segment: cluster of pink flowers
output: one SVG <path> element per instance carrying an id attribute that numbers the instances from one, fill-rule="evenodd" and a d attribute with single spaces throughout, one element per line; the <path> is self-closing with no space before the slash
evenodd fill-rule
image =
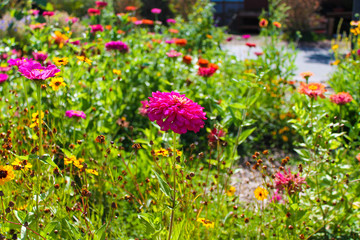
<path id="1" fill-rule="evenodd" d="M 5 82 L 8 78 L 8 75 L 6 74 L 0 73 L 0 83 L 1 83 Z"/>
<path id="2" fill-rule="evenodd" d="M 42 62 L 46 60 L 48 56 L 48 54 L 44 52 L 35 52 L 31 53 L 33 54 L 35 60 Z"/>
<path id="3" fill-rule="evenodd" d="M 198 75 L 204 77 L 210 77 L 218 70 L 218 66 L 215 64 L 209 64 L 209 66 L 207 67 L 199 67 L 198 71 Z"/>
<path id="4" fill-rule="evenodd" d="M 182 56 L 182 53 L 178 52 L 174 50 L 170 50 L 170 51 L 166 53 L 167 56 L 171 58 L 175 58 L 176 57 Z"/>
<path id="5" fill-rule="evenodd" d="M 154 14 L 160 14 L 162 10 L 158 8 L 154 8 L 150 10 L 152 11 L 151 12 Z"/>
<path id="6" fill-rule="evenodd" d="M 118 50 L 123 53 L 129 52 L 129 48 L 127 44 L 121 41 L 112 41 L 110 42 L 109 42 L 105 44 L 105 48 L 108 50 Z"/>
<path id="7" fill-rule="evenodd" d="M 86 119 L 86 114 L 84 112 L 75 110 L 68 110 L 67 112 L 66 110 L 65 116 L 71 118 L 73 117 Z"/>
<path id="8" fill-rule="evenodd" d="M 99 31 L 102 32 L 104 31 L 104 29 L 102 25 L 98 24 L 96 25 L 90 25 L 91 31 L 91 33 L 95 33 Z"/>
<path id="9" fill-rule="evenodd" d="M 19 67 L 19 72 L 25 77 L 32 80 L 39 81 L 44 80 L 51 77 L 54 77 L 56 73 L 60 72 L 60 68 L 59 70 L 55 65 L 50 65 L 46 67 L 42 66 L 41 64 L 34 61 L 23 64 Z"/>
<path id="10" fill-rule="evenodd" d="M 162 131 L 167 131 L 170 129 L 176 133 L 183 134 L 188 131 L 192 131 L 197 132 L 204 127 L 204 120 L 208 119 L 204 116 L 207 114 L 203 111 L 203 107 L 182 95 L 176 92 L 161 92 L 157 91 L 152 93 L 152 97 L 149 97 L 148 107 L 147 108 L 147 115 L 151 121 L 155 121 L 160 126 Z"/>
<path id="11" fill-rule="evenodd" d="M 300 177 L 300 173 L 294 174 L 291 173 L 290 168 L 287 173 L 286 169 L 282 172 L 277 172 L 275 176 L 275 188 L 279 190 L 280 192 L 285 191 L 289 192 L 288 193 L 288 194 L 292 194 L 298 191 L 301 191 L 301 185 L 306 184 L 305 178 Z"/>
<path id="12" fill-rule="evenodd" d="M 332 102 L 339 105 L 344 105 L 352 101 L 353 99 L 351 95 L 349 93 L 345 92 L 339 92 L 341 93 L 334 94 L 330 96 L 330 98 L 331 102 Z"/>

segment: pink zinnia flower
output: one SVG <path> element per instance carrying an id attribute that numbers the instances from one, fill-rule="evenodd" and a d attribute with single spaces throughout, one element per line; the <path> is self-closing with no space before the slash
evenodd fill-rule
<path id="1" fill-rule="evenodd" d="M 142 20 L 138 20 L 133 23 L 136 25 L 141 25 L 142 24 Z"/>
<path id="2" fill-rule="evenodd" d="M 171 58 L 173 58 L 177 57 L 182 56 L 182 53 L 178 52 L 174 50 L 170 50 L 170 52 L 167 52 L 166 55 Z"/>
<path id="3" fill-rule="evenodd" d="M 66 17 L 66 22 L 71 22 L 73 24 L 79 21 L 80 20 L 76 17 L 68 17 L 67 19 Z"/>
<path id="4" fill-rule="evenodd" d="M 141 101 L 142 106 L 139 108 L 139 112 L 142 116 L 146 116 L 148 114 L 149 102 L 150 101 L 145 100 L 147 101 Z"/>
<path id="5" fill-rule="evenodd" d="M 54 77 L 57 72 L 60 72 L 60 68 L 59 70 L 55 65 L 50 65 L 46 67 L 43 67 L 40 63 L 34 62 L 29 62 L 25 64 L 22 64 L 19 68 L 19 72 L 25 77 L 29 79 L 37 81 L 41 81 L 51 77 Z"/>
<path id="6" fill-rule="evenodd" d="M 217 142 L 220 138 L 225 136 L 226 133 L 225 132 L 223 129 L 218 129 L 214 127 L 211 131 L 209 135 L 208 136 L 209 142 Z"/>
<path id="7" fill-rule="evenodd" d="M 255 47 L 256 47 L 256 44 L 255 43 L 251 43 L 247 42 L 246 45 L 247 46 L 250 48 Z"/>
<path id="8" fill-rule="evenodd" d="M 48 56 L 45 52 L 34 52 L 32 53 L 33 55 L 35 60 L 42 62 L 46 60 Z"/>
<path id="9" fill-rule="evenodd" d="M 198 75 L 204 77 L 210 77 L 218 70 L 218 66 L 215 64 L 209 64 L 209 66 L 207 67 L 199 67 L 198 71 Z"/>
<path id="10" fill-rule="evenodd" d="M 284 170 L 284 172 L 277 172 L 275 176 L 275 188 L 279 190 L 281 192 L 285 190 L 286 191 L 290 194 L 292 194 L 297 191 L 301 191 L 301 186 L 302 184 L 306 184 L 305 178 L 300 177 L 300 173 L 294 174 L 291 173 L 290 168 L 289 171 Z"/>
<path id="11" fill-rule="evenodd" d="M 330 96 L 330 98 L 331 102 L 335 103 L 339 105 L 345 105 L 347 103 L 351 102 L 353 99 L 351 95 L 349 93 L 345 92 L 339 92 L 341 93 L 334 94 Z"/>
<path id="12" fill-rule="evenodd" d="M 5 82 L 8 78 L 8 75 L 6 74 L 0 73 L 0 83 L 1 83 Z"/>
<path id="13" fill-rule="evenodd" d="M 299 91 L 301 94 L 305 94 L 309 96 L 311 98 L 315 98 L 315 100 L 316 100 L 318 96 L 322 98 L 325 98 L 324 93 L 328 90 L 326 90 L 324 85 L 320 83 L 311 83 L 307 84 L 303 82 L 299 83 L 301 84 Z"/>
<path id="14" fill-rule="evenodd" d="M 49 16 L 49 17 L 54 15 L 54 12 L 50 11 L 44 11 L 42 15 L 45 16 Z"/>
<path id="15" fill-rule="evenodd" d="M 187 132 L 187 130 L 197 132 L 204 127 L 204 120 L 208 119 L 204 116 L 207 114 L 203 112 L 203 107 L 182 95 L 176 92 L 161 92 L 157 91 L 152 93 L 152 97 L 149 97 L 149 105 L 147 113 L 148 116 L 151 121 L 155 121 L 160 126 L 162 131 L 166 131 L 170 129 L 176 133 L 182 134 Z"/>
<path id="16" fill-rule="evenodd" d="M 4 53 L 0 55 L 0 59 L 2 60 L 6 60 L 8 58 L 8 54 L 6 53 Z"/>
<path id="17" fill-rule="evenodd" d="M 279 194 L 279 190 L 277 189 L 275 189 L 274 193 L 271 199 L 271 202 L 276 203 L 280 202 L 282 200 L 282 196 L 283 195 Z"/>
<path id="18" fill-rule="evenodd" d="M 103 8 L 107 6 L 109 4 L 107 2 L 101 1 L 95 1 L 96 6 L 99 8 Z"/>
<path id="19" fill-rule="evenodd" d="M 70 117 L 68 118 L 72 118 L 73 117 L 86 119 L 86 114 L 84 112 L 80 111 L 72 110 L 68 110 L 67 112 L 66 110 L 65 116 Z"/>
<path id="20" fill-rule="evenodd" d="M 105 44 L 106 51 L 107 50 L 118 50 L 122 53 L 124 53 L 129 52 L 129 48 L 127 44 L 121 41 L 111 41 L 113 42 L 109 42 Z"/>
<path id="21" fill-rule="evenodd" d="M 38 16 L 38 15 L 40 11 L 36 9 L 33 9 L 29 10 L 29 13 L 34 16 Z"/>
<path id="22" fill-rule="evenodd" d="M 263 52 L 255 52 L 253 53 L 257 56 L 260 56 L 264 54 Z"/>
<path id="23" fill-rule="evenodd" d="M 357 50 L 357 55 L 360 56 L 360 49 Z"/>
<path id="24" fill-rule="evenodd" d="M 72 44 L 77 46 L 80 45 L 80 40 L 76 40 L 76 41 L 69 42 Z"/>
<path id="25" fill-rule="evenodd" d="M 248 39 L 252 36 L 248 34 L 244 35 L 242 35 L 242 38 L 244 39 Z"/>
<path id="26" fill-rule="evenodd" d="M 100 15 L 100 13 L 101 13 L 99 9 L 91 8 L 88 9 L 88 14 L 91 16 L 96 15 Z"/>
<path id="27" fill-rule="evenodd" d="M 38 23 L 34 24 L 30 24 L 29 26 L 32 30 L 39 29 L 43 29 L 46 24 L 47 23 Z"/>
<path id="28" fill-rule="evenodd" d="M 4 67 L 0 66 L 0 72 L 6 72 L 11 70 L 11 67 L 9 66 Z"/>
<path id="29" fill-rule="evenodd" d="M 167 19 L 166 22 L 170 24 L 175 24 L 176 22 L 176 20 L 174 19 Z"/>
<path id="30" fill-rule="evenodd" d="M 150 10 L 152 11 L 151 12 L 154 14 L 160 14 L 162 10 L 158 8 L 154 8 Z"/>
<path id="31" fill-rule="evenodd" d="M 165 40 L 165 43 L 170 44 L 171 44 L 175 43 L 175 40 L 173 39 L 169 40 Z"/>
<path id="32" fill-rule="evenodd" d="M 8 66 L 15 66 L 19 67 L 25 63 L 34 62 L 36 62 L 32 59 L 24 58 L 19 58 L 15 59 L 10 59 L 6 62 L 10 65 Z"/>
<path id="33" fill-rule="evenodd" d="M 99 31 L 103 32 L 104 30 L 103 26 L 99 24 L 95 25 L 90 25 L 91 31 L 91 33 L 94 33 Z"/>

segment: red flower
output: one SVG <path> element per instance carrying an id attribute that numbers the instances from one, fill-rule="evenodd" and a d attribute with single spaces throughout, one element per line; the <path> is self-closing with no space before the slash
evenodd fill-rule
<path id="1" fill-rule="evenodd" d="M 284 170 L 284 173 L 278 172 L 276 173 L 274 181 L 275 183 L 275 188 L 279 190 L 279 191 L 283 191 L 286 190 L 290 195 L 294 193 L 294 191 L 301 191 L 301 186 L 302 184 L 306 184 L 305 178 L 300 177 L 300 173 L 294 174 L 291 173 L 290 168 L 289 171 Z"/>
<path id="2" fill-rule="evenodd" d="M 91 16 L 96 15 L 100 15 L 100 13 L 101 13 L 99 9 L 91 8 L 88 9 L 88 14 Z"/>
<path id="3" fill-rule="evenodd" d="M 48 11 L 44 11 L 42 15 L 45 16 L 49 16 L 49 17 L 54 15 L 54 12 Z"/>
<path id="4" fill-rule="evenodd" d="M 137 9 L 137 7 L 133 6 L 128 6 L 124 9 L 127 11 L 136 11 Z"/>
<path id="5" fill-rule="evenodd" d="M 179 46 L 186 46 L 187 42 L 187 40 L 185 39 L 175 39 L 175 44 Z"/>
<path id="6" fill-rule="evenodd" d="M 255 43 L 251 43 L 247 42 L 246 44 L 249 48 L 256 47 L 256 44 Z"/>
<path id="7" fill-rule="evenodd" d="M 269 26 L 268 25 L 268 21 L 267 20 L 263 18 L 263 19 L 260 20 L 259 25 L 261 28 Z"/>
<path id="8" fill-rule="evenodd" d="M 335 103 L 339 105 L 345 105 L 345 104 L 350 102 L 354 99 L 352 97 L 349 93 L 343 92 L 339 92 L 341 93 L 334 94 L 330 96 L 330 98 L 331 102 Z"/>
<path id="9" fill-rule="evenodd" d="M 224 137 L 226 133 L 222 129 L 218 129 L 214 127 L 211 131 L 209 135 L 208 136 L 209 142 L 214 142 L 218 141 L 221 137 Z"/>
<path id="10" fill-rule="evenodd" d="M 188 55 L 184 55 L 186 56 L 183 56 L 183 62 L 186 64 L 191 64 L 192 60 L 192 57 Z"/>
<path id="11" fill-rule="evenodd" d="M 198 65 L 201 67 L 206 68 L 209 66 L 209 61 L 205 59 L 200 58 L 198 61 Z"/>
<path id="12" fill-rule="evenodd" d="M 326 90 L 324 85 L 320 83 L 310 83 L 308 84 L 301 82 L 301 85 L 299 91 L 300 93 L 308 95 L 311 98 L 315 98 L 315 101 L 319 95 L 321 98 L 325 98 L 325 96 L 323 94 L 328 90 Z"/>
<path id="13" fill-rule="evenodd" d="M 107 6 L 109 4 L 107 2 L 99 1 L 95 1 L 96 6 L 100 9 L 101 9 Z"/>
<path id="14" fill-rule="evenodd" d="M 205 77 L 211 77 L 218 69 L 218 65 L 214 64 L 209 64 L 209 67 L 200 67 L 198 70 L 198 75 Z"/>

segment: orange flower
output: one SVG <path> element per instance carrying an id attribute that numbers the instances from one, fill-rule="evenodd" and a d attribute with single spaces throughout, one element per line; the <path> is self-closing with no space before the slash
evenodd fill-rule
<path id="1" fill-rule="evenodd" d="M 175 34 L 179 33 L 180 32 L 176 29 L 169 29 L 169 32 Z"/>
<path id="2" fill-rule="evenodd" d="M 157 43 L 161 43 L 161 39 L 152 39 L 152 42 Z"/>
<path id="3" fill-rule="evenodd" d="M 269 26 L 268 25 L 268 21 L 266 19 L 262 18 L 259 23 L 259 25 L 261 28 Z"/>
<path id="4" fill-rule="evenodd" d="M 272 23 L 274 24 L 273 25 L 278 28 L 281 28 L 281 23 L 280 23 L 276 21 Z"/>
<path id="5" fill-rule="evenodd" d="M 106 25 L 105 28 L 107 30 L 111 30 L 112 28 L 112 26 L 110 25 Z"/>
<path id="6" fill-rule="evenodd" d="M 130 21 L 134 23 L 135 22 L 138 20 L 136 17 L 130 17 L 129 20 Z"/>
<path id="7" fill-rule="evenodd" d="M 179 46 L 185 46 L 187 44 L 187 40 L 185 39 L 175 39 L 175 44 Z"/>
<path id="8" fill-rule="evenodd" d="M 133 6 L 128 6 L 124 9 L 127 11 L 136 11 L 137 9 L 137 7 Z"/>
<path id="9" fill-rule="evenodd" d="M 328 90 L 326 90 L 324 85 L 320 83 L 310 83 L 308 84 L 301 82 L 301 85 L 299 91 L 301 94 L 305 94 L 309 96 L 311 98 L 315 98 L 315 101 L 319 95 L 321 98 L 325 98 L 325 96 L 323 94 Z"/>
<path id="10" fill-rule="evenodd" d="M 188 55 L 184 55 L 186 56 L 183 56 L 183 62 L 186 64 L 191 64 L 192 58 L 192 57 Z"/>
<path id="11" fill-rule="evenodd" d="M 143 24 L 148 25 L 153 25 L 154 23 L 154 21 L 147 19 L 143 19 L 142 22 Z"/>
<path id="12" fill-rule="evenodd" d="M 123 34 L 126 33 L 122 30 L 118 30 L 117 33 L 119 34 Z"/>
<path id="13" fill-rule="evenodd" d="M 54 33 L 55 35 L 51 37 L 54 39 L 55 43 L 59 45 L 59 48 L 62 48 L 65 43 L 67 43 L 67 42 L 69 38 L 70 37 L 68 37 L 60 32 L 59 31 L 55 31 Z"/>
<path id="14" fill-rule="evenodd" d="M 209 66 L 209 61 L 205 59 L 200 58 L 198 61 L 198 64 L 200 67 L 204 67 L 205 68 Z"/>
<path id="15" fill-rule="evenodd" d="M 304 72 L 300 73 L 300 75 L 301 76 L 305 79 L 306 79 L 314 75 L 312 72 Z"/>

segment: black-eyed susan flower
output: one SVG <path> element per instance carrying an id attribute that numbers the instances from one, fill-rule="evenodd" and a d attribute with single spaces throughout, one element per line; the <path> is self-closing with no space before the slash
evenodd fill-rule
<path id="1" fill-rule="evenodd" d="M 32 125 L 31 123 L 30 128 L 35 128 L 33 127 L 39 126 L 39 116 L 38 112 L 36 112 L 32 114 Z M 41 119 L 45 118 L 44 117 L 44 113 L 45 112 L 41 111 Z"/>
<path id="2" fill-rule="evenodd" d="M 71 156 L 69 157 L 65 157 L 64 159 L 64 163 L 65 165 L 69 165 L 73 163 L 75 160 L 76 162 L 76 157 L 75 156 Z"/>
<path id="3" fill-rule="evenodd" d="M 119 76 L 121 76 L 121 72 L 122 74 L 121 70 L 115 69 L 113 69 L 113 73 Z"/>
<path id="4" fill-rule="evenodd" d="M 13 167 L 8 165 L 6 166 L 0 166 L 0 185 L 3 185 L 8 182 L 12 180 L 15 176 L 13 171 Z"/>
<path id="5" fill-rule="evenodd" d="M 55 57 L 52 59 L 55 65 L 58 66 L 62 65 L 66 66 L 64 65 L 68 64 L 68 59 L 67 57 L 61 58 Z"/>
<path id="6" fill-rule="evenodd" d="M 79 59 L 78 60 L 89 64 L 90 66 L 92 64 L 92 60 L 89 59 L 84 56 L 75 56 Z"/>
<path id="7" fill-rule="evenodd" d="M 155 155 L 158 156 L 160 155 L 165 157 L 168 156 L 169 152 L 169 151 L 163 148 L 158 149 L 160 150 L 155 150 Z"/>
<path id="8" fill-rule="evenodd" d="M 258 187 L 254 192 L 255 197 L 257 200 L 261 200 L 262 201 L 266 199 L 268 195 L 269 194 L 267 190 L 261 187 Z"/>
<path id="9" fill-rule="evenodd" d="M 20 161 L 20 160 L 16 158 L 14 162 L 12 163 L 12 167 L 13 165 L 15 169 L 18 168 L 23 169 L 21 170 L 27 171 L 32 168 L 32 164 L 25 160 L 24 161 Z"/>
<path id="10" fill-rule="evenodd" d="M 233 186 L 229 186 L 231 187 L 226 191 L 227 196 L 231 197 L 232 196 L 235 194 L 236 190 L 237 189 Z"/>
<path id="11" fill-rule="evenodd" d="M 53 77 L 49 85 L 54 91 L 58 91 L 61 87 L 65 87 L 66 85 L 66 84 L 63 79 L 62 77 L 55 77 L 54 79 Z"/>
<path id="12" fill-rule="evenodd" d="M 204 227 L 205 226 L 207 228 L 214 228 L 214 222 L 211 221 L 204 218 L 198 218 L 197 221 L 198 222 L 202 223 Z"/>
<path id="13" fill-rule="evenodd" d="M 97 176 L 99 175 L 97 171 L 93 169 L 86 169 L 86 172 Z"/>
<path id="14" fill-rule="evenodd" d="M 80 159 L 77 159 L 73 161 L 73 165 L 80 169 L 84 168 L 83 167 L 83 165 L 84 159 L 82 158 L 78 158 Z"/>

